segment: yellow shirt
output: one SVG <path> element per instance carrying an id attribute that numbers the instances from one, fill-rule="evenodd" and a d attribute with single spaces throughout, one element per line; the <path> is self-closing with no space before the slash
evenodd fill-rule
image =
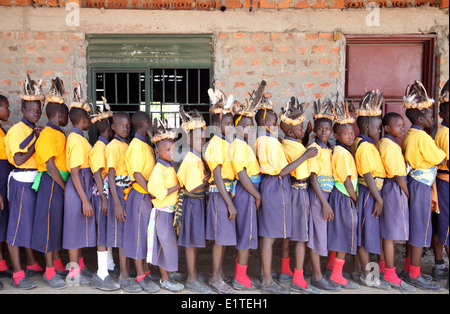
<path id="1" fill-rule="evenodd" d="M 92 148 L 90 144 L 86 138 L 82 135 L 82 131 L 76 129 L 72 129 L 72 131 L 67 138 L 66 149 L 66 165 L 70 172 L 74 168 L 79 167 L 82 169 L 86 168 L 90 168 L 89 159 L 89 153 Z"/>
<path id="2" fill-rule="evenodd" d="M 277 137 L 268 136 L 265 134 L 257 137 L 256 143 L 256 154 L 258 158 L 260 165 L 260 172 L 264 174 L 273 175 L 278 175 L 284 167 L 285 168 L 288 164 L 283 148 L 282 144 L 278 141 Z"/>
<path id="3" fill-rule="evenodd" d="M 21 149 L 20 145 L 34 130 L 21 121 L 10 128 L 4 139 L 5 141 L 6 154 L 10 164 L 11 164 L 17 168 L 28 169 L 37 169 L 36 157 L 35 153 L 26 161 L 21 165 L 17 166 L 14 161 L 14 155 L 18 153 L 24 153 L 28 152 L 29 147 L 33 144 L 36 139 L 36 135 L 25 148 Z"/>
<path id="4" fill-rule="evenodd" d="M 213 182 L 214 180 L 213 170 L 218 166 L 222 167 L 221 171 L 221 175 L 223 179 L 227 179 L 232 181 L 235 179 L 235 175 L 231 160 L 231 144 L 220 136 L 214 135 L 210 141 L 205 151 L 205 159 L 209 168 L 211 172 L 211 177 L 209 182 Z"/>
<path id="5" fill-rule="evenodd" d="M 163 208 L 169 206 L 175 206 L 177 202 L 178 198 L 178 191 L 171 194 L 167 195 L 169 189 L 176 186 L 178 184 L 178 180 L 177 175 L 173 167 L 169 164 L 162 160 L 158 160 L 151 174 L 148 184 L 148 192 L 155 197 L 152 201 L 153 205 L 157 208 Z"/>
<path id="6" fill-rule="evenodd" d="M 318 142 L 314 142 L 308 146 L 311 147 L 316 147 L 318 151 L 317 155 L 307 160 L 308 165 L 308 169 L 310 173 L 316 173 L 317 177 L 323 176 L 324 177 L 330 177 L 333 175 L 331 163 L 332 157 L 332 149 L 327 146 L 323 144 L 321 146 Z"/>
<path id="7" fill-rule="evenodd" d="M 125 156 L 129 145 L 125 142 L 123 142 L 120 140 L 115 138 L 106 146 L 105 153 L 106 163 L 107 169 L 113 168 L 115 171 L 115 175 L 129 175 L 126 165 L 125 160 Z"/>
<path id="8" fill-rule="evenodd" d="M 6 154 L 6 150 L 5 145 L 4 138 L 6 135 L 6 134 L 2 128 L 0 128 L 0 160 L 4 160 L 8 159 Z"/>
<path id="9" fill-rule="evenodd" d="M 235 175 L 235 177 L 239 179 L 238 177 L 238 173 L 245 169 L 248 176 L 250 177 L 254 176 L 259 175 L 260 171 L 260 167 L 258 161 L 254 152 L 251 146 L 241 138 L 237 138 L 232 142 L 231 149 L 231 153 L 232 163 Z"/>
<path id="10" fill-rule="evenodd" d="M 153 149 L 146 140 L 137 134 L 131 142 L 125 154 L 125 162 L 128 173 L 133 181 L 135 181 L 134 177 L 134 173 L 141 173 L 144 179 L 148 181 L 156 163 L 155 156 Z"/>
<path id="11" fill-rule="evenodd" d="M 449 127 L 443 124 L 438 130 L 435 137 L 435 142 L 438 148 L 439 148 L 445 152 L 446 156 L 444 165 L 439 167 L 440 170 L 449 171 L 448 165 L 449 153 Z"/>
<path id="12" fill-rule="evenodd" d="M 288 163 L 292 163 L 293 162 L 302 156 L 306 149 L 301 143 L 301 142 L 294 139 L 284 137 L 282 144 Z M 297 180 L 301 180 L 306 179 L 310 176 L 310 172 L 308 170 L 308 164 L 306 159 L 302 164 L 297 167 L 292 173 L 291 171 L 291 176 L 295 177 Z"/>
<path id="13" fill-rule="evenodd" d="M 406 162 L 414 169 L 429 169 L 441 163 L 446 157 L 445 152 L 438 148 L 434 140 L 425 131 L 416 128 L 412 126 L 403 139 L 401 147 Z"/>
<path id="14" fill-rule="evenodd" d="M 97 141 L 94 145 L 90 152 L 90 167 L 93 174 L 94 174 L 101 169 L 102 169 L 101 175 L 103 179 L 104 178 L 106 177 L 108 170 L 106 166 L 105 150 L 108 143 L 108 141 L 102 137 L 99 137 Z"/>
<path id="15" fill-rule="evenodd" d="M 406 176 L 406 164 L 402 153 L 401 148 L 397 143 L 394 138 L 384 137 L 378 142 L 377 147 L 383 164 L 385 169 L 387 178 L 393 178 L 396 176 Z"/>
<path id="16" fill-rule="evenodd" d="M 343 184 L 349 175 L 353 181 L 358 178 L 358 174 L 355 161 L 351 152 L 345 148 L 337 144 L 334 148 L 332 158 L 332 166 L 333 176 L 335 180 Z"/>
<path id="17" fill-rule="evenodd" d="M 191 151 L 187 153 L 180 166 L 177 173 L 178 178 L 180 185 L 186 189 L 189 192 L 203 184 L 203 181 L 205 177 L 205 167 L 200 154 L 191 150 Z"/>
<path id="18" fill-rule="evenodd" d="M 66 151 L 66 136 L 59 128 L 57 129 L 53 126 L 47 125 L 41 132 L 39 137 L 36 142 L 35 146 L 36 156 L 36 162 L 38 166 L 38 171 L 42 172 L 47 170 L 47 166 L 46 162 L 52 157 L 54 157 L 54 161 L 57 168 L 61 171 L 67 171 L 66 158 L 65 149 Z"/>
<path id="19" fill-rule="evenodd" d="M 356 150 L 354 154 L 356 165 L 357 170 L 360 177 L 364 177 L 364 174 L 371 173 L 372 177 L 385 178 L 386 176 L 386 172 L 381 159 L 380 154 L 373 142 L 365 141 L 355 148 Z M 359 136 L 360 141 L 362 140 Z"/>

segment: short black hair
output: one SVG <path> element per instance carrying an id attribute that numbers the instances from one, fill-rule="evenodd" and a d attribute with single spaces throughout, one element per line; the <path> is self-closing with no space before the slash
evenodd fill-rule
<path id="1" fill-rule="evenodd" d="M 314 122 L 314 128 L 320 124 L 321 123 L 329 123 L 330 127 L 333 127 L 333 123 L 332 120 L 324 117 L 320 117 L 322 118 L 315 119 Z"/>
<path id="2" fill-rule="evenodd" d="M 88 112 L 85 110 L 81 108 L 78 108 L 74 107 L 70 109 L 69 114 L 69 118 L 73 126 L 81 122 L 80 121 L 84 118 L 88 119 L 90 118 Z"/>
<path id="3" fill-rule="evenodd" d="M 0 95 L 0 106 L 2 106 L 7 103 L 9 103 L 8 99 L 4 95 Z"/>
<path id="4" fill-rule="evenodd" d="M 345 126 L 353 126 L 350 124 L 344 124 L 334 123 L 333 128 L 333 132 L 337 134 L 342 127 Z"/>
<path id="5" fill-rule="evenodd" d="M 390 121 L 396 118 L 400 118 L 403 119 L 403 118 L 399 113 L 395 112 L 391 112 L 389 113 L 388 113 L 383 117 L 382 122 L 383 127 L 389 125 Z"/>
<path id="6" fill-rule="evenodd" d="M 39 106 L 42 106 L 42 102 L 39 100 L 21 100 L 21 105 L 22 109 L 26 109 L 27 105 L 32 104 L 39 104 Z"/>
<path id="7" fill-rule="evenodd" d="M 148 123 L 150 127 L 152 122 L 150 117 L 147 113 L 140 111 L 138 111 L 132 115 L 131 120 L 132 125 L 135 130 L 139 129 L 143 127 L 145 123 Z"/>
<path id="8" fill-rule="evenodd" d="M 94 125 L 95 127 L 97 132 L 99 135 L 103 133 L 108 129 L 111 128 L 112 120 L 112 118 L 106 118 L 108 119 L 104 119 L 97 121 Z"/>
<path id="9" fill-rule="evenodd" d="M 358 127 L 360 131 L 361 132 L 365 126 L 369 124 L 370 122 L 370 117 L 366 116 L 358 116 L 356 122 Z"/>
<path id="10" fill-rule="evenodd" d="M 236 122 L 241 116 L 240 114 L 235 114 L 233 117 L 233 122 L 235 126 L 236 124 Z M 241 122 L 244 119 L 251 119 L 253 122 L 253 118 L 248 116 L 242 115 Z"/>
<path id="11" fill-rule="evenodd" d="M 449 111 L 449 102 L 441 102 L 439 106 L 439 111 L 442 112 Z"/>
<path id="12" fill-rule="evenodd" d="M 227 113 L 222 115 L 218 114 L 212 114 L 211 116 L 211 120 L 213 124 L 215 123 L 220 124 L 222 119 L 228 115 L 232 116 L 232 114 L 231 113 Z"/>
<path id="13" fill-rule="evenodd" d="M 48 102 L 46 106 L 46 114 L 49 119 L 59 113 L 68 115 L 68 108 L 65 104 L 61 104 L 52 102 Z"/>
<path id="14" fill-rule="evenodd" d="M 130 122 L 131 120 L 129 114 L 125 112 L 116 112 L 113 116 L 113 123 L 117 123 L 117 119 L 125 118 L 129 120 Z"/>
<path id="15" fill-rule="evenodd" d="M 419 118 L 424 116 L 426 110 L 431 108 L 429 108 L 420 110 L 421 109 L 415 109 L 409 108 L 411 109 L 406 109 L 405 113 L 407 117 L 412 124 L 416 123 Z"/>

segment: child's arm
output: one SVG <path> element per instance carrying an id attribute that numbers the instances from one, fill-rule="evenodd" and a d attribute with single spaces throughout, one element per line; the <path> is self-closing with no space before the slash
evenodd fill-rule
<path id="1" fill-rule="evenodd" d="M 208 172 L 203 180 L 203 184 L 200 185 L 190 191 L 192 193 L 197 192 L 197 191 L 205 189 L 207 186 L 208 188 L 209 183 L 208 183 L 212 173 Z"/>
<path id="2" fill-rule="evenodd" d="M 148 185 L 147 179 L 146 181 L 144 177 L 140 172 L 135 172 L 134 171 L 133 176 L 136 182 L 137 183 L 148 193 L 150 194 L 147 187 Z"/>
<path id="3" fill-rule="evenodd" d="M 240 182 L 247 191 L 249 193 L 255 198 L 257 211 L 258 210 L 259 210 L 261 203 L 261 195 L 257 189 L 255 187 L 248 175 L 245 168 L 243 170 L 238 173 L 239 180 Z"/>
<path id="4" fill-rule="evenodd" d="M 82 202 L 82 206 L 83 214 L 84 216 L 91 217 L 95 214 L 93 214 L 93 209 L 92 205 L 85 192 L 82 185 L 81 179 L 79 173 L 80 167 L 76 167 L 71 169 L 71 174 L 74 186 Z"/>
<path id="5" fill-rule="evenodd" d="M 318 153 L 318 149 L 315 147 L 309 147 L 298 159 L 293 162 L 289 164 L 284 168 L 283 168 L 279 174 L 280 177 L 282 177 L 289 174 L 293 171 L 305 161 L 310 158 L 315 157 Z"/>
<path id="6" fill-rule="evenodd" d="M 181 189 L 181 186 L 179 182 L 177 185 L 173 187 L 168 189 L 167 192 L 167 196 L 168 196 L 177 191 Z"/>
<path id="7" fill-rule="evenodd" d="M 306 147 L 308 145 L 310 133 L 312 133 L 313 129 L 312 127 L 312 123 L 310 120 L 307 125 L 307 127 L 303 138 L 302 139 L 302 144 Z"/>
<path id="8" fill-rule="evenodd" d="M 0 210 L 3 210 L 4 208 L 4 202 L 3 197 L 0 193 Z"/>
<path id="9" fill-rule="evenodd" d="M 406 176 L 395 176 L 395 180 L 401 189 L 406 195 L 409 200 L 410 195 L 409 192 L 409 190 L 407 185 L 407 181 Z"/>
<path id="10" fill-rule="evenodd" d="M 374 210 L 371 216 L 375 215 L 377 219 L 380 215 L 381 215 L 383 207 L 383 200 L 380 193 L 377 188 L 375 181 L 371 173 L 370 172 L 365 174 L 364 173 L 364 178 L 367 183 L 368 186 L 370 191 L 373 195 L 375 199 L 376 203 L 375 202 Z"/>
<path id="11" fill-rule="evenodd" d="M 323 219 L 329 221 L 334 219 L 334 213 L 331 207 L 322 192 L 322 190 L 318 181 L 316 173 L 311 173 L 310 179 L 311 185 L 322 204 L 323 215 L 324 213 Z"/>
<path id="12" fill-rule="evenodd" d="M 213 171 L 214 180 L 219 192 L 228 206 L 228 210 L 230 215 L 228 219 L 231 220 L 235 219 L 237 212 L 231 197 L 229 193 L 226 190 L 226 188 L 223 179 L 221 175 L 221 170 L 222 168 L 219 164 Z"/>
<path id="13" fill-rule="evenodd" d="M 125 221 L 125 217 L 126 215 L 124 207 L 123 207 L 118 195 L 115 177 L 115 169 L 113 168 L 109 168 L 108 173 L 108 177 L 111 195 L 112 195 L 115 207 L 115 218 L 120 221 Z"/>
<path id="14" fill-rule="evenodd" d="M 344 185 L 348 193 L 356 205 L 357 201 L 357 196 L 352 183 L 351 176 L 348 176 L 344 182 Z"/>
<path id="15" fill-rule="evenodd" d="M 35 152 L 35 145 L 36 141 L 27 149 L 29 150 L 25 153 L 21 153 L 19 152 L 15 154 L 14 155 L 13 159 L 15 164 L 18 166 L 19 166 L 26 162 Z"/>
<path id="16" fill-rule="evenodd" d="M 101 174 L 103 170 L 103 168 L 100 168 L 99 170 L 94 173 L 94 178 L 97 188 L 98 191 L 102 199 L 102 213 L 106 216 L 107 216 L 108 204 L 107 198 L 105 194 L 103 192 L 103 179 Z"/>
<path id="17" fill-rule="evenodd" d="M 65 190 L 65 183 L 61 175 L 61 174 L 56 166 L 54 161 L 54 157 L 51 157 L 46 163 L 47 170 L 50 175 L 55 182 L 64 190 Z"/>

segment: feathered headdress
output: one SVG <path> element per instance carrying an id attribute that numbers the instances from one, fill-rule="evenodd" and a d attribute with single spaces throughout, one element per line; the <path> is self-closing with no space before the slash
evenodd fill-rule
<path id="1" fill-rule="evenodd" d="M 209 98 L 212 106 L 209 110 L 211 114 L 218 114 L 222 115 L 225 114 L 233 112 L 231 107 L 233 102 L 233 95 L 226 96 L 224 92 L 220 90 L 213 90 L 211 87 L 208 91 Z"/>
<path id="2" fill-rule="evenodd" d="M 100 121 L 106 119 L 113 117 L 113 113 L 110 108 L 109 103 L 108 105 L 107 100 L 105 97 L 101 96 L 104 105 L 104 109 L 97 107 L 97 113 L 92 115 L 91 118 L 91 123 L 95 124 L 95 123 Z"/>
<path id="3" fill-rule="evenodd" d="M 92 110 L 92 104 L 86 100 L 85 101 L 83 93 L 82 88 L 80 83 L 79 85 L 74 87 L 73 92 L 73 100 L 70 104 L 69 108 L 78 108 L 83 109 L 87 112 L 90 113 Z"/>
<path id="4" fill-rule="evenodd" d="M 302 123 L 305 119 L 305 117 L 304 112 L 307 107 L 310 104 L 306 103 L 300 103 L 299 104 L 298 99 L 296 99 L 293 95 L 290 100 L 282 107 L 281 108 L 281 112 L 279 115 L 281 121 L 289 125 L 297 125 Z"/>
<path id="5" fill-rule="evenodd" d="M 431 107 L 434 103 L 433 99 L 429 98 L 425 88 L 422 83 L 416 80 L 413 85 L 408 85 L 406 89 L 405 94 L 403 98 L 404 102 L 403 103 L 403 107 L 407 109 L 417 109 L 422 110 Z"/>
<path id="6" fill-rule="evenodd" d="M 199 128 L 203 128 L 207 125 L 203 117 L 198 110 L 194 109 L 193 111 L 187 112 L 184 110 L 184 106 L 180 106 L 180 115 L 182 122 L 181 127 L 185 133 L 189 135 L 189 131 L 195 129 Z"/>
<path id="7" fill-rule="evenodd" d="M 264 94 L 265 88 L 267 84 L 266 80 L 262 80 L 258 88 L 251 93 L 249 101 L 250 101 L 252 107 L 256 110 L 274 110 L 274 106 L 271 100 Z"/>
<path id="8" fill-rule="evenodd" d="M 360 102 L 359 107 L 356 111 L 356 115 L 361 116 L 366 116 L 373 117 L 382 115 L 382 107 L 384 99 L 383 94 L 378 91 L 371 90 L 365 93 Z"/>
<path id="9" fill-rule="evenodd" d="M 22 86 L 23 90 L 23 94 L 20 94 L 20 98 L 25 101 L 39 101 L 43 102 L 45 100 L 45 96 L 42 92 L 42 79 L 41 79 L 37 82 L 31 79 L 29 75 L 27 73 L 27 77 Z"/>
<path id="10" fill-rule="evenodd" d="M 441 91 L 439 98 L 439 102 L 442 103 L 443 103 L 449 102 L 449 80 L 447 80 L 446 84 L 444 86 Z"/>
<path id="11" fill-rule="evenodd" d="M 334 104 L 331 100 L 327 98 L 321 102 L 320 98 L 317 102 L 315 100 L 313 104 L 314 108 L 314 112 L 313 116 L 314 120 L 324 118 L 328 119 L 332 121 L 335 119 L 336 114 L 334 106 Z"/>
<path id="12" fill-rule="evenodd" d="M 176 133 L 172 131 L 171 130 L 168 126 L 168 122 L 167 119 L 156 119 L 155 117 L 153 125 L 153 135 L 151 139 L 151 143 L 156 143 L 163 140 L 168 139 L 174 140 L 176 137 Z"/>
<path id="13" fill-rule="evenodd" d="M 345 124 L 353 124 L 355 121 L 354 116 L 353 118 L 350 114 L 349 106 L 347 101 L 341 101 L 339 105 L 338 102 L 335 106 L 334 104 L 335 110 L 335 115 L 334 122 L 342 125 Z"/>
<path id="14" fill-rule="evenodd" d="M 49 92 L 46 97 L 46 101 L 54 103 L 63 104 L 66 102 L 64 85 L 62 80 L 58 77 L 54 78 L 56 79 L 52 79 L 52 84 Z"/>

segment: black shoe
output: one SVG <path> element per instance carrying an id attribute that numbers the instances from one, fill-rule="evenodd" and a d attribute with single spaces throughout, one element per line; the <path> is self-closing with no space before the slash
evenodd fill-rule
<path id="1" fill-rule="evenodd" d="M 2 282 L 0 280 L 0 290 L 3 290 L 4 288 L 4 286 Z"/>
<path id="2" fill-rule="evenodd" d="M 311 285 L 322 290 L 333 292 L 336 292 L 341 290 L 341 288 L 339 284 L 331 282 L 331 281 L 322 276 L 322 278 L 318 281 L 311 279 Z"/>
<path id="3" fill-rule="evenodd" d="M 291 282 L 290 287 L 291 291 L 304 293 L 305 294 L 321 294 L 322 292 L 321 290 L 309 284 L 307 284 L 307 288 L 306 289 L 300 286 L 299 286 L 293 282 Z"/>
<path id="4" fill-rule="evenodd" d="M 37 283 L 25 276 L 20 280 L 18 285 L 14 283 L 14 281 L 11 277 L 11 284 L 12 286 L 21 290 L 28 290 L 36 287 L 37 285 Z"/>
<path id="5" fill-rule="evenodd" d="M 141 287 L 144 292 L 149 293 L 154 293 L 159 291 L 160 289 L 159 285 L 158 285 L 151 280 L 148 276 L 147 276 L 137 283 L 141 286 Z"/>
<path id="6" fill-rule="evenodd" d="M 271 294 L 290 294 L 290 290 L 285 288 L 279 284 L 275 281 L 273 281 L 267 286 L 263 284 L 261 285 L 261 289 L 262 293 Z"/>
<path id="7" fill-rule="evenodd" d="M 448 279 L 449 275 L 449 271 L 448 267 L 446 267 L 443 269 L 439 269 L 435 267 L 433 267 L 432 272 L 432 279 L 435 281 L 442 281 L 440 280 Z"/>
<path id="8" fill-rule="evenodd" d="M 120 280 L 118 282 L 123 290 L 127 292 L 134 293 L 141 292 L 142 290 L 141 286 L 138 284 L 136 280 L 130 277 L 127 278 L 123 280 L 118 279 Z"/>
<path id="9" fill-rule="evenodd" d="M 6 270 L 2 271 L 0 271 L 0 278 L 2 277 L 7 278 L 11 278 L 13 273 L 12 269 L 9 266 Z"/>
<path id="10" fill-rule="evenodd" d="M 426 280 L 422 275 L 419 275 L 417 279 L 411 278 L 408 274 L 408 278 L 405 281 L 411 285 L 412 285 L 423 290 L 439 292 L 443 290 L 442 286 L 431 281 Z"/>
<path id="11" fill-rule="evenodd" d="M 102 280 L 98 275 L 97 273 L 94 273 L 91 279 L 91 288 L 98 289 L 104 291 L 113 291 L 117 290 L 121 288 L 121 286 L 116 282 L 108 275 Z"/>
<path id="12" fill-rule="evenodd" d="M 49 285 L 52 289 L 62 289 L 67 288 L 67 285 L 65 281 L 61 279 L 62 278 L 58 275 L 57 274 L 53 276 L 50 280 L 47 278 L 45 274 L 43 276 L 43 281 Z"/>

